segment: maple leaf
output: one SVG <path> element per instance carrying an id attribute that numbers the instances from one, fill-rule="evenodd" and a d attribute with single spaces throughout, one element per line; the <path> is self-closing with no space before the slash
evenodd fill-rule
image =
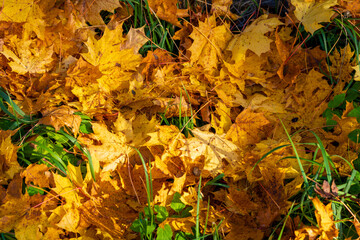
<path id="1" fill-rule="evenodd" d="M 19 147 L 13 144 L 12 143 L 11 136 L 16 132 L 9 130 L 6 131 L 0 130 L 0 182 L 1 184 L 5 184 L 8 180 L 13 178 L 15 174 L 19 172 L 21 168 L 17 161 L 17 151 Z"/>
<path id="2" fill-rule="evenodd" d="M 230 7 L 233 2 L 232 0 L 213 0 L 211 6 L 211 10 L 212 14 L 220 16 L 229 16 L 233 19 L 236 19 L 240 17 L 230 11 Z"/>
<path id="3" fill-rule="evenodd" d="M 100 15 L 100 11 L 107 11 L 112 12 L 117 8 L 122 7 L 122 5 L 116 0 L 103 0 L 99 1 L 89 0 L 80 0 L 82 1 L 78 1 L 76 7 L 85 18 L 91 25 L 101 25 L 105 23 Z"/>
<path id="4" fill-rule="evenodd" d="M 6 194 L 4 198 L 2 199 L 0 207 L 0 226 L 1 230 L 7 232 L 12 230 L 18 223 L 24 215 L 30 208 L 29 196 L 27 193 L 23 195 L 22 192 L 22 179 L 19 174 L 18 174 L 13 177 L 13 179 L 7 187 Z"/>
<path id="5" fill-rule="evenodd" d="M 2 0 L 0 7 L 1 7 L 0 20 L 1 21 L 21 22 L 25 22 L 27 20 L 28 16 L 35 5 L 33 0 L 4 0 L 3 2 Z"/>
<path id="6" fill-rule="evenodd" d="M 231 38 L 231 34 L 228 30 L 229 26 L 225 24 L 224 25 L 216 26 L 216 19 L 215 15 L 212 15 L 203 22 L 199 21 L 199 27 L 194 28 L 192 33 L 188 36 L 194 40 L 193 44 L 187 49 L 191 52 L 190 63 L 196 63 L 202 66 L 211 74 L 217 67 L 219 63 L 223 58 L 223 54 L 222 52 L 226 47 L 228 42 Z"/>
<path id="7" fill-rule="evenodd" d="M 112 133 L 108 130 L 106 125 L 98 123 L 93 123 L 93 133 L 86 137 L 80 138 L 81 142 L 83 142 L 87 147 L 91 154 L 96 174 L 98 174 L 100 170 L 100 163 L 103 168 L 117 160 L 119 164 L 124 164 L 127 157 L 135 151 L 126 144 L 126 136 L 120 132 L 117 134 Z M 94 142 L 98 142 L 98 144 L 94 145 Z M 112 166 L 108 169 L 111 170 Z"/>
<path id="8" fill-rule="evenodd" d="M 148 133 L 154 132 L 158 122 L 155 116 L 151 117 L 150 122 L 145 115 L 139 115 L 134 111 L 125 114 L 119 113 L 117 119 L 114 123 L 114 133 L 121 134 L 125 135 L 127 143 L 137 146 L 144 144 Z"/>
<path id="9" fill-rule="evenodd" d="M 231 108 L 227 107 L 223 102 L 219 101 L 216 105 L 216 109 L 215 112 L 211 114 L 211 125 L 215 130 L 218 135 L 222 135 L 222 134 L 227 132 L 229 129 L 232 123 L 230 116 L 230 114 Z"/>
<path id="10" fill-rule="evenodd" d="M 312 201 L 316 209 L 315 212 L 316 219 L 319 226 L 319 230 L 322 238 L 325 239 L 332 239 L 337 237 L 339 232 L 335 225 L 335 223 L 333 219 L 333 213 L 331 203 L 325 206 L 317 197 L 316 197 L 312 199 Z"/>
<path id="11" fill-rule="evenodd" d="M 284 24 L 276 18 L 270 18 L 266 15 L 262 15 L 253 22 L 250 26 L 246 28 L 242 34 L 237 35 L 231 39 L 228 45 L 227 50 L 232 51 L 232 60 L 235 61 L 235 64 L 243 64 L 245 59 L 245 55 L 247 50 L 251 50 L 259 56 L 263 53 L 270 51 L 270 43 L 273 41 L 264 35 L 264 34 L 273 30 L 278 26 Z"/>
<path id="12" fill-rule="evenodd" d="M 248 145 L 257 143 L 270 134 L 271 122 L 265 118 L 264 113 L 258 113 L 254 112 L 250 109 L 246 109 L 238 115 L 234 123 L 229 130 L 226 135 L 226 139 L 230 140 L 239 146 L 244 147 Z"/>
<path id="13" fill-rule="evenodd" d="M 49 125 L 54 127 L 56 132 L 57 131 L 62 127 L 68 127 L 71 129 L 75 136 L 78 134 L 81 122 L 81 117 L 78 115 L 74 115 L 75 110 L 71 109 L 70 107 L 64 106 L 57 107 L 59 108 L 54 107 L 48 108 L 43 110 L 42 113 L 43 117 L 39 120 L 39 124 Z"/>
<path id="14" fill-rule="evenodd" d="M 129 89 L 131 81 L 136 81 L 133 76 L 136 72 L 137 68 L 141 62 L 142 58 L 141 55 L 137 54 L 134 50 L 136 48 L 138 49 L 141 43 L 131 42 L 137 39 L 136 35 L 140 35 L 143 44 L 148 40 L 142 37 L 146 34 L 143 33 L 144 28 L 141 30 L 136 30 L 133 37 L 129 39 L 123 37 L 122 23 L 113 30 L 106 28 L 103 35 L 100 40 L 96 40 L 94 36 L 90 35 L 86 44 L 88 48 L 88 53 L 81 54 L 83 58 L 94 66 L 98 66 L 100 71 L 104 75 L 97 80 L 99 84 L 99 88 L 103 91 L 107 93 L 111 91 L 125 89 Z"/>
<path id="15" fill-rule="evenodd" d="M 181 25 L 179 21 L 178 22 L 178 18 L 177 14 L 181 11 L 178 11 L 177 6 L 178 1 L 176 0 L 169 0 L 165 1 L 157 0 L 148 0 L 149 7 L 154 11 L 157 16 L 161 19 L 169 22 L 176 26 L 181 27 Z"/>
<path id="16" fill-rule="evenodd" d="M 241 150 L 233 143 L 215 134 L 197 129 L 191 131 L 195 136 L 194 138 L 186 139 L 184 141 L 184 146 L 180 150 L 184 151 L 180 157 L 183 158 L 187 171 L 189 174 L 193 171 L 194 165 L 202 162 L 203 166 L 200 170 L 209 171 L 213 177 L 214 177 L 224 171 L 224 165 L 231 165 L 227 168 L 232 169 L 237 168 L 237 170 L 240 170 L 243 163 L 241 160 L 243 154 Z"/>
<path id="17" fill-rule="evenodd" d="M 11 44 L 9 47 L 4 44 L 2 51 L 0 51 L 8 60 L 10 60 L 9 64 L 13 71 L 20 74 L 31 73 L 44 73 L 48 71 L 52 67 L 52 63 L 54 59 L 52 58 L 53 52 L 53 46 L 48 47 L 44 45 L 36 46 L 38 41 L 34 40 L 18 39 L 16 35 L 15 35 L 10 38 Z"/>
<path id="18" fill-rule="evenodd" d="M 49 167 L 44 164 L 31 164 L 21 173 L 21 177 L 25 177 L 25 184 L 32 184 L 41 188 L 49 188 L 55 185 L 52 173 L 49 171 Z"/>
<path id="19" fill-rule="evenodd" d="M 353 66 L 353 70 L 355 70 L 354 80 L 356 81 L 360 81 L 360 64 L 358 65 L 354 67 Z"/>
<path id="20" fill-rule="evenodd" d="M 75 187 L 69 178 L 60 176 L 59 174 L 53 174 L 54 178 L 55 186 L 52 190 L 53 191 L 60 196 L 65 199 L 65 204 L 62 204 L 52 211 L 52 213 L 49 218 L 49 222 L 54 222 L 58 227 L 64 229 L 68 231 L 76 232 L 80 222 L 80 214 L 78 209 L 81 204 L 81 198 L 78 193 L 75 189 Z"/>
<path id="21" fill-rule="evenodd" d="M 354 69 L 353 67 L 354 63 L 354 59 L 352 59 L 354 55 L 354 53 L 351 49 L 350 45 L 349 44 L 344 47 L 344 48 L 337 50 L 333 51 L 333 56 L 332 54 L 329 58 L 332 64 L 330 67 L 330 70 L 333 76 L 334 76 L 341 81 L 349 82 L 351 79 L 351 74 Z M 344 85 L 342 84 L 337 84 L 336 87 L 338 87 L 338 85 Z M 344 89 L 339 86 L 339 88 Z"/>
<path id="22" fill-rule="evenodd" d="M 296 17 L 304 26 L 306 31 L 310 32 L 312 34 L 317 30 L 322 27 L 321 22 L 329 22 L 331 17 L 334 13 L 331 7 L 337 4 L 337 0 L 324 0 L 320 1 L 312 0 L 291 0 L 291 4 L 295 6 L 295 10 L 294 13 Z"/>

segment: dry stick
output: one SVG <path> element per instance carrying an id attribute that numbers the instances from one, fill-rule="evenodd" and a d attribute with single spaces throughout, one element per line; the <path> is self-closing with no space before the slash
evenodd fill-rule
<path id="1" fill-rule="evenodd" d="M 307 39 L 310 35 L 308 35 L 303 41 L 302 43 L 298 45 L 295 49 L 286 60 L 284 63 L 285 65 L 290 59 L 298 50 Z"/>
<path id="2" fill-rule="evenodd" d="M 128 172 L 131 184 L 134 191 L 136 197 L 139 204 L 141 204 L 139 198 L 135 187 L 133 182 L 132 177 L 130 170 L 130 162 L 129 162 L 130 160 L 127 154 L 127 160 Z"/>
<path id="3" fill-rule="evenodd" d="M 56 198 L 56 199 L 61 200 L 61 199 L 57 197 L 62 197 L 60 196 L 68 193 L 69 193 L 78 189 L 80 189 L 80 187 L 77 187 L 77 188 L 69 190 L 69 191 L 59 194 L 55 195 L 52 195 L 54 196 L 50 198 L 30 208 L 36 208 L 49 201 Z M 51 194 L 50 192 L 47 193 Z"/>
<path id="4" fill-rule="evenodd" d="M 265 189 L 261 183 L 259 183 L 259 184 L 267 194 L 274 203 L 278 208 L 280 211 L 281 208 L 280 207 L 273 198 L 269 192 Z"/>

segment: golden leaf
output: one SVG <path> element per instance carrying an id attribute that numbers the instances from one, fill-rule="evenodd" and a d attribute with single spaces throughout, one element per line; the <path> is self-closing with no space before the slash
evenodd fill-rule
<path id="1" fill-rule="evenodd" d="M 308 31 L 312 34 L 317 30 L 322 27 L 321 22 L 329 22 L 331 17 L 334 13 L 331 7 L 337 4 L 337 0 L 324 0 L 320 1 L 312 0 L 291 0 L 291 4 L 295 6 L 295 10 L 294 13 L 296 17 L 304 26 L 306 31 Z"/>
<path id="2" fill-rule="evenodd" d="M 177 11 L 178 13 L 177 5 L 178 1 L 176 0 L 169 0 L 165 1 L 157 0 L 148 0 L 149 6 L 155 13 L 160 19 L 167 21 L 171 23 L 176 26 L 181 27 L 181 25 L 179 21 L 178 22 Z"/>
<path id="3" fill-rule="evenodd" d="M 262 15 L 257 19 L 248 27 L 244 31 L 243 33 L 235 36 L 229 43 L 227 49 L 232 52 L 232 60 L 237 64 L 243 64 L 245 59 L 245 55 L 247 50 L 251 50 L 252 51 L 259 56 L 263 53 L 270 51 L 270 43 L 273 41 L 264 35 L 264 34 L 268 32 L 272 31 L 278 26 L 282 24 L 277 18 L 270 18 L 266 15 Z"/>
<path id="4" fill-rule="evenodd" d="M 65 106 L 61 106 L 59 107 L 47 108 L 42 111 L 43 117 L 39 120 L 39 124 L 49 125 L 54 127 L 56 131 L 60 130 L 61 127 L 65 127 L 65 126 L 70 128 L 75 136 L 79 133 L 79 130 L 81 122 L 81 117 L 78 115 L 74 115 L 75 110 L 74 110 L 69 107 Z"/>
<path id="5" fill-rule="evenodd" d="M 335 223 L 333 219 L 333 213 L 331 203 L 325 206 L 317 197 L 316 197 L 312 199 L 312 201 L 316 209 L 315 212 L 316 219 L 319 226 L 319 229 L 322 239 L 329 240 L 330 240 L 337 237 L 339 233 L 337 227 L 336 229 Z"/>
<path id="6" fill-rule="evenodd" d="M 185 164 L 187 173 L 190 175 L 194 167 L 199 167 L 199 163 L 202 170 L 210 172 L 212 177 L 224 172 L 224 164 L 229 165 L 229 169 L 233 169 L 237 168 L 237 170 L 241 169 L 243 164 L 244 164 L 241 160 L 243 153 L 235 144 L 216 134 L 210 133 L 212 132 L 202 131 L 198 129 L 195 129 L 191 131 L 195 137 L 193 138 L 183 140 L 184 146 L 179 149 L 183 152 L 181 156 Z"/>
<path id="7" fill-rule="evenodd" d="M 76 7 L 85 18 L 91 25 L 100 25 L 105 23 L 100 15 L 100 11 L 103 11 L 101 10 L 112 12 L 117 8 L 123 6 L 116 0 L 103 0 L 99 1 L 89 0 L 80 0 L 82 1 L 78 1 Z"/>
<path id="8" fill-rule="evenodd" d="M 26 21 L 29 14 L 35 5 L 33 0 L 5 0 L 0 3 L 1 10 L 0 17 L 0 21 L 22 22 Z"/>
<path id="9" fill-rule="evenodd" d="M 13 178 L 15 174 L 19 172 L 22 168 L 20 166 L 17 161 L 17 151 L 19 147 L 13 144 L 12 145 L 11 136 L 16 132 L 9 130 L 6 131 L 0 130 L 0 182 L 1 184 L 5 184 L 8 180 Z"/>
<path id="10" fill-rule="evenodd" d="M 25 177 L 25 184 L 32 184 L 41 188 L 49 188 L 54 186 L 54 181 L 52 173 L 49 171 L 49 167 L 44 164 L 31 164 L 21 173 L 21 177 Z"/>
<path id="11" fill-rule="evenodd" d="M 229 130 L 226 135 L 226 139 L 230 140 L 239 146 L 242 147 L 260 142 L 262 139 L 267 137 L 271 133 L 270 128 L 271 130 L 271 123 L 267 119 L 263 113 L 258 113 L 254 112 L 250 109 L 246 109 L 238 115 L 234 123 Z"/>
<path id="12" fill-rule="evenodd" d="M 11 46 L 3 46 L 3 50 L 0 52 L 9 60 L 10 60 L 9 64 L 12 70 L 20 74 L 31 73 L 44 73 L 48 71 L 52 67 L 52 63 L 54 59 L 52 58 L 53 52 L 53 46 L 45 46 L 44 44 L 37 46 L 37 41 L 35 40 L 18 39 L 16 35 L 11 37 Z"/>
<path id="13" fill-rule="evenodd" d="M 226 47 L 228 42 L 231 38 L 231 34 L 228 30 L 228 26 L 224 25 L 216 26 L 216 20 L 215 15 L 213 15 L 204 21 L 206 22 L 199 22 L 199 27 L 194 28 L 190 36 L 194 41 L 189 49 L 188 49 L 191 53 L 190 62 L 193 64 L 198 64 L 202 66 L 211 74 L 217 69 L 217 67 L 222 60 L 223 59 L 223 55 L 222 51 L 224 51 Z"/>

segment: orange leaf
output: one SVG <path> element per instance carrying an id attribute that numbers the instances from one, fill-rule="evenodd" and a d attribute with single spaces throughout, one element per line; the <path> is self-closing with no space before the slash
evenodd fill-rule
<path id="1" fill-rule="evenodd" d="M 61 106 L 57 108 L 55 107 L 48 108 L 42 111 L 43 117 L 44 118 L 40 119 L 39 124 L 50 125 L 54 127 L 56 131 L 60 130 L 61 127 L 66 127 L 64 126 L 71 128 L 74 135 L 78 134 L 81 122 L 81 117 L 73 114 L 76 111 L 66 106 Z"/>

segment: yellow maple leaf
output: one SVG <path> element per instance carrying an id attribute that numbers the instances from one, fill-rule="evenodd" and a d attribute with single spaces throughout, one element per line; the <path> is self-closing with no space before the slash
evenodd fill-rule
<path id="1" fill-rule="evenodd" d="M 49 167 L 44 164 L 31 164 L 21 173 L 21 177 L 25 177 L 25 184 L 32 184 L 39 187 L 44 188 L 49 188 L 53 186 L 54 186 L 54 182 L 52 173 L 49 171 Z"/>
<path id="2" fill-rule="evenodd" d="M 100 40 L 96 40 L 94 35 L 90 35 L 86 44 L 88 48 L 88 53 L 81 54 L 83 58 L 94 66 L 98 66 L 100 71 L 104 75 L 97 79 L 99 88 L 103 91 L 107 93 L 114 90 L 129 89 L 131 81 L 136 81 L 133 76 L 136 72 L 137 68 L 141 62 L 142 58 L 140 54 L 136 53 L 135 50 L 138 50 L 140 45 L 141 45 L 147 41 L 144 37 L 143 28 L 137 30 L 132 34 L 132 38 L 127 39 L 123 37 L 122 23 L 113 30 L 106 28 L 103 35 Z M 140 38 L 143 40 L 139 43 L 135 41 Z M 139 37 L 135 36 L 139 34 Z"/>
<path id="3" fill-rule="evenodd" d="M 36 40 L 27 40 L 23 38 L 19 40 L 16 35 L 15 35 L 10 38 L 11 46 L 4 45 L 1 53 L 10 61 L 9 64 L 12 70 L 20 74 L 31 73 L 44 73 L 48 71 L 52 67 L 52 63 L 54 59 L 52 58 L 53 52 L 53 46 L 48 47 L 43 44 L 38 46 Z"/>
<path id="4" fill-rule="evenodd" d="M 244 31 L 242 34 L 237 35 L 232 38 L 228 45 L 227 50 L 230 50 L 232 53 L 232 60 L 237 64 L 241 64 L 245 61 L 245 56 L 247 49 L 252 51 L 259 56 L 263 53 L 270 51 L 270 43 L 273 41 L 264 35 L 264 34 L 268 32 L 272 31 L 278 26 L 284 24 L 277 18 L 270 18 L 266 15 L 262 15 L 257 19 L 248 27 Z"/>
<path id="5" fill-rule="evenodd" d="M 194 41 L 188 49 L 191 53 L 190 62 L 193 64 L 198 64 L 202 66 L 211 74 L 217 69 L 217 67 L 223 58 L 223 51 L 226 47 L 228 42 L 231 38 L 231 34 L 228 29 L 229 27 L 227 24 L 216 26 L 216 19 L 215 15 L 212 15 L 203 22 L 199 21 L 199 27 L 194 27 L 193 32 L 189 35 Z"/>
<path id="6" fill-rule="evenodd" d="M 0 229 L 5 232 L 11 231 L 18 223 L 30 208 L 29 196 L 27 193 L 22 195 L 22 178 L 17 173 L 7 187 L 6 194 L 2 193 L 2 199 L 0 207 Z"/>
<path id="7" fill-rule="evenodd" d="M 221 16 L 229 16 L 233 19 L 236 19 L 240 17 L 230 11 L 231 4 L 234 2 L 231 0 L 213 0 L 211 6 L 211 12 L 216 15 Z"/>
<path id="8" fill-rule="evenodd" d="M 33 8 L 35 4 L 34 5 L 34 0 L 3 0 L 0 4 L 1 9 L 0 16 L 0 21 L 22 22 L 28 21 L 27 20 L 27 18 L 29 14 Z"/>
<path id="9" fill-rule="evenodd" d="M 80 139 L 87 147 L 91 154 L 96 174 L 100 173 L 100 164 L 105 169 L 112 170 L 117 166 L 112 166 L 115 160 L 117 164 L 124 164 L 128 156 L 135 151 L 126 144 L 126 136 L 120 132 L 117 134 L 110 132 L 105 124 L 93 123 L 92 125 L 94 133 L 93 133 L 88 136 Z M 95 141 L 99 143 L 95 145 L 93 144 Z M 109 168 L 106 166 L 110 164 Z"/>
<path id="10" fill-rule="evenodd" d="M 57 108 L 55 107 L 47 108 L 42 111 L 43 117 L 39 120 L 39 124 L 49 125 L 54 127 L 56 131 L 60 130 L 60 128 L 65 127 L 65 126 L 70 128 L 76 137 L 77 133 L 78 134 L 81 122 L 81 117 L 78 115 L 74 115 L 75 110 L 67 106 L 61 106 Z"/>
<path id="11" fill-rule="evenodd" d="M 230 116 L 230 114 L 231 108 L 227 107 L 222 101 L 219 101 L 216 105 L 215 111 L 211 114 L 211 124 L 215 131 L 218 135 L 222 135 L 222 134 L 227 132 L 229 129 L 232 123 Z"/>
<path id="12" fill-rule="evenodd" d="M 254 144 L 260 142 L 263 138 L 267 137 L 270 133 L 271 124 L 269 120 L 265 117 L 264 113 L 257 113 L 249 109 L 246 109 L 238 115 L 235 122 L 227 133 L 226 135 L 226 139 L 230 140 L 239 146 L 243 147 L 250 144 Z"/>
<path id="13" fill-rule="evenodd" d="M 100 25 L 104 24 L 104 22 L 100 14 L 100 11 L 107 11 L 112 12 L 117 8 L 122 7 L 118 0 L 103 0 L 99 1 L 89 0 L 84 0 L 82 1 L 78 1 L 76 7 L 79 11 L 90 24 L 95 25 Z"/>
<path id="14" fill-rule="evenodd" d="M 360 81 L 360 65 L 356 65 L 358 66 L 353 67 L 353 70 L 355 70 L 354 80 L 356 81 Z"/>
<path id="15" fill-rule="evenodd" d="M 71 181 L 68 177 L 64 177 L 58 174 L 54 174 L 55 187 L 51 189 L 59 196 L 65 199 L 65 203 L 61 205 L 54 209 L 49 217 L 49 222 L 52 222 L 59 227 L 68 231 L 77 232 L 77 227 L 79 226 L 80 218 L 80 214 L 78 209 L 81 204 L 81 199 L 82 199 L 79 195 L 75 185 Z"/>
<path id="16" fill-rule="evenodd" d="M 7 180 L 12 179 L 16 173 L 17 173 L 22 169 L 17 161 L 17 151 L 19 147 L 13 144 L 12 145 L 11 136 L 16 132 L 9 130 L 6 131 L 0 130 L 0 183 L 3 184 L 7 183 Z"/>
<path id="17" fill-rule="evenodd" d="M 312 201 L 316 209 L 315 212 L 316 219 L 319 226 L 319 228 L 322 239 L 333 239 L 337 237 L 339 233 L 337 228 L 336 227 L 333 218 L 332 202 L 325 206 L 317 197 L 316 197 L 312 199 Z"/>
<path id="18" fill-rule="evenodd" d="M 334 13 L 331 7 L 337 4 L 337 0 L 318 0 L 320 1 L 314 0 L 291 0 L 291 4 L 295 6 L 295 10 L 294 13 L 296 17 L 304 26 L 306 31 L 308 31 L 312 34 L 317 30 L 322 27 L 321 22 L 329 22 L 331 17 Z"/>
<path id="19" fill-rule="evenodd" d="M 351 81 L 351 74 L 354 69 L 353 67 L 352 67 L 355 60 L 354 58 L 353 60 L 354 53 L 351 49 L 350 44 L 347 44 L 344 48 L 337 50 L 333 51 L 333 55 L 329 56 L 329 58 L 332 64 L 331 64 L 330 68 L 331 74 L 337 78 L 337 80 L 341 81 L 343 80 L 347 82 Z M 356 80 L 360 80 L 360 78 L 356 77 L 353 78 Z M 344 89 L 342 85 L 341 90 Z M 358 67 L 357 67 L 358 70 L 360 68 Z M 356 70 L 356 66 L 355 69 Z"/>
<path id="20" fill-rule="evenodd" d="M 202 170 L 210 172 L 211 176 L 214 177 L 224 171 L 224 162 L 226 162 L 226 165 L 230 164 L 229 169 L 235 169 L 235 166 L 239 170 L 242 166 L 243 162 L 241 160 L 243 153 L 235 144 L 214 133 L 198 130 L 200 129 L 195 129 L 191 131 L 195 137 L 193 138 L 183 140 L 184 146 L 179 149 L 183 151 L 182 152 L 181 159 L 182 157 L 185 164 L 187 172 L 190 174 L 192 173 L 194 167 L 198 167 L 198 164 L 202 162 Z"/>
<path id="21" fill-rule="evenodd" d="M 178 11 L 180 13 L 177 8 L 177 5 L 178 1 L 176 0 L 169 0 L 165 1 L 159 0 L 148 0 L 149 6 L 155 13 L 160 19 L 167 21 L 171 23 L 176 26 L 181 27 L 181 25 L 178 19 L 177 15 Z"/>

